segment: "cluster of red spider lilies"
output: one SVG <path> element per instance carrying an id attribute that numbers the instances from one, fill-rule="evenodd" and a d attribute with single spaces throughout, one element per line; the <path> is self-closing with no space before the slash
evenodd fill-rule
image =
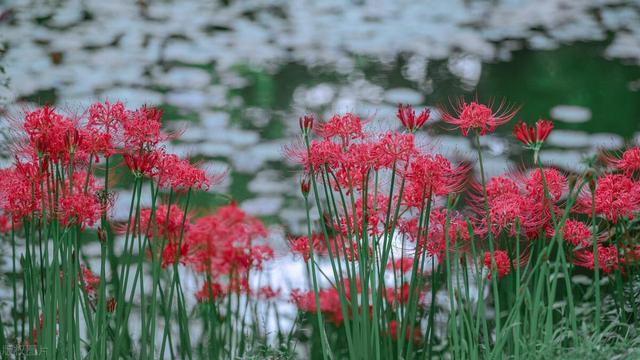
<path id="1" fill-rule="evenodd" d="M 452 110 L 442 109 L 442 121 L 459 129 L 463 136 L 469 137 L 478 151 L 476 174 L 469 160 L 455 163 L 438 153 L 431 144 L 418 144 L 415 135 L 431 116 L 428 108 L 417 114 L 410 105 L 398 107 L 399 131 L 368 131 L 366 122 L 354 114 L 336 115 L 323 123 L 309 115 L 300 119 L 303 144 L 289 148 L 287 154 L 303 167 L 301 186 L 308 212 L 315 212 L 316 221 L 309 219 L 308 235 L 291 240 L 291 249 L 307 261 L 313 289 L 293 292 L 292 300 L 303 311 L 316 314 L 324 359 L 345 348 L 352 358 L 408 358 L 430 356 L 443 347 L 456 358 L 500 356 L 507 349 L 517 354 L 527 343 L 520 337 L 535 339 L 541 335 L 535 327 L 523 326 L 522 318 L 556 327 L 559 318 L 565 318 L 576 338 L 580 320 L 575 310 L 579 292 L 569 278 L 582 272 L 594 277 L 596 320 L 591 323 L 600 328 L 601 276 L 616 278 L 615 297 L 619 305 L 636 310 L 635 299 L 624 298 L 624 285 L 640 257 L 636 216 L 640 211 L 640 147 L 629 148 L 619 156 L 608 154 L 592 161 L 586 174 L 569 174 L 542 164 L 538 154 L 553 128 L 553 122 L 539 119 L 532 127 L 521 122 L 514 126 L 513 136 L 532 152 L 531 168 L 485 179 L 480 137 L 513 120 L 518 109 L 502 104 L 495 109 L 477 102 L 458 102 Z M 341 329 L 337 338 L 325 326 L 325 319 Z M 566 307 L 551 308 L 559 301 L 564 301 Z M 399 327 L 405 335 L 397 337 Z"/>
<path id="2" fill-rule="evenodd" d="M 352 359 L 429 357 L 443 351 L 456 358 L 486 358 L 523 353 L 553 326 L 566 326 L 575 342 L 585 322 L 575 310 L 581 303 L 595 303 L 595 331 L 602 327 L 601 303 L 610 298 L 616 302 L 621 321 L 633 320 L 637 303 L 625 292 L 640 258 L 636 216 L 640 210 L 640 148 L 630 148 L 618 156 L 611 154 L 592 160 L 586 174 L 569 174 L 542 164 L 538 155 L 554 124 L 541 119 L 533 126 L 517 123 L 513 134 L 532 154 L 532 168 L 485 179 L 480 137 L 513 120 L 518 109 L 502 105 L 495 109 L 479 103 L 460 101 L 452 111 L 443 110 L 443 121 L 460 129 L 477 147 L 477 172 L 470 161 L 455 163 L 415 139 L 431 116 L 429 109 L 416 113 L 411 106 L 398 106 L 398 131 L 372 132 L 360 117 L 349 113 L 321 121 L 310 115 L 300 118 L 302 142 L 287 149 L 287 156 L 299 162 L 303 170 L 300 187 L 307 217 L 307 234 L 289 239 L 290 249 L 306 263 L 309 286 L 281 296 L 278 288 L 254 285 L 250 280 L 274 254 L 264 225 L 232 203 L 199 217 L 190 209 L 194 196 L 221 181 L 223 174 L 211 175 L 166 150 L 166 143 L 178 137 L 161 131 L 161 110 L 148 107 L 130 110 L 121 103 L 96 103 L 77 116 L 64 115 L 49 106 L 26 112 L 14 125 L 13 166 L 0 170 L 0 232 L 11 245 L 13 302 L 7 337 L 22 345 L 36 346 L 42 356 L 101 359 L 135 354 L 143 358 L 230 358 L 255 354 L 258 344 L 277 343 L 276 347 L 291 355 L 304 336 L 300 328 L 312 327 L 311 355 L 327 359 L 343 355 Z M 260 326 L 259 302 L 273 304 L 282 298 L 295 304 L 304 316 L 295 317 L 289 330 L 271 336 Z M 114 203 L 129 188 L 127 221 L 112 220 Z M 570 278 L 577 273 L 592 276 L 591 293 L 577 287 Z M 99 261 L 91 263 L 84 251 L 93 243 L 99 244 Z M 185 276 L 195 276 L 198 290 L 185 294 Z M 191 319 L 201 319 L 196 330 Z M 600 278 L 612 279 L 602 286 Z M 193 310 L 190 298 L 199 304 Z"/>

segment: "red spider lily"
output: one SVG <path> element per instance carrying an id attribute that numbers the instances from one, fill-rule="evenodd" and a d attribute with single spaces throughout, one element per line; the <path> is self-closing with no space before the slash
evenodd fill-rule
<path id="1" fill-rule="evenodd" d="M 219 283 L 215 283 L 205 282 L 200 290 L 195 293 L 195 297 L 199 303 L 202 303 L 210 301 L 214 301 L 224 296 L 224 292 L 222 287 Z"/>
<path id="2" fill-rule="evenodd" d="M 528 196 L 532 197 L 539 201 L 547 200 L 545 193 L 545 185 L 549 196 L 552 201 L 558 201 L 567 189 L 567 180 L 566 176 L 556 169 L 552 168 L 544 168 L 542 173 L 539 169 L 535 169 L 530 172 L 527 178 L 523 179 Z"/>
<path id="3" fill-rule="evenodd" d="M 37 150 L 39 154 L 45 155 L 53 160 L 68 160 L 69 156 L 68 134 L 76 131 L 75 124 L 69 119 L 55 112 L 54 108 L 48 106 L 44 106 L 31 112 L 27 112 L 24 119 L 23 128 L 29 139 L 31 147 Z"/>
<path id="4" fill-rule="evenodd" d="M 334 115 L 327 123 L 319 122 L 316 130 L 317 134 L 326 139 L 339 138 L 341 141 L 343 146 L 347 146 L 351 140 L 356 139 L 363 138 L 364 135 L 362 127 L 363 123 L 360 117 L 350 113 L 347 113 L 343 115 Z"/>
<path id="5" fill-rule="evenodd" d="M 586 224 L 580 221 L 572 219 L 568 219 L 565 223 L 564 228 L 562 232 L 562 236 L 565 241 L 574 247 L 577 247 L 585 249 L 589 249 L 592 247 L 593 235 L 590 227 Z M 555 236 L 556 233 L 553 227 L 549 227 L 546 234 L 550 237 Z"/>
<path id="6" fill-rule="evenodd" d="M 598 245 L 598 266 L 605 274 L 609 274 L 614 270 L 621 270 L 624 263 L 624 258 L 621 257 L 615 245 L 604 246 L 602 245 Z M 595 267 L 595 256 L 592 251 L 586 249 L 582 250 L 574 251 L 574 264 L 578 266 L 593 270 Z"/>
<path id="7" fill-rule="evenodd" d="M 300 190 L 304 197 L 305 195 L 305 197 L 309 194 L 310 190 L 310 180 L 308 175 L 306 175 L 302 177 L 300 181 Z"/>
<path id="8" fill-rule="evenodd" d="M 313 115 L 306 115 L 304 116 L 299 118 L 299 124 L 300 128 L 303 133 L 303 134 L 308 135 L 311 130 L 313 129 L 315 118 Z"/>
<path id="9" fill-rule="evenodd" d="M 153 147 L 168 137 L 161 132 L 161 123 L 162 111 L 156 108 L 144 106 L 137 110 L 129 113 L 122 125 L 124 142 L 125 148 L 135 151 L 142 149 Z"/>
<path id="10" fill-rule="evenodd" d="M 399 104 L 396 116 L 400 120 L 402 124 L 409 132 L 413 133 L 423 126 L 425 122 L 429 119 L 430 114 L 430 110 L 426 108 L 416 117 L 415 111 L 411 105 L 404 106 L 401 104 Z"/>
<path id="11" fill-rule="evenodd" d="M 275 290 L 270 286 L 263 286 L 258 289 L 257 294 L 258 297 L 267 300 L 272 300 L 278 298 L 280 295 L 280 290 Z"/>
<path id="12" fill-rule="evenodd" d="M 162 255 L 161 268 L 166 268 L 173 265 L 177 263 L 184 265 L 187 263 L 185 257 L 188 253 L 188 244 L 182 244 L 180 247 L 179 244 L 175 242 L 171 242 L 166 245 L 162 251 Z"/>
<path id="13" fill-rule="evenodd" d="M 608 156 L 605 158 L 607 162 L 613 165 L 615 169 L 623 171 L 626 176 L 631 176 L 635 173 L 640 172 L 640 147 L 634 147 L 624 151 L 620 158 L 616 158 L 612 156 Z"/>
<path id="14" fill-rule="evenodd" d="M 100 277 L 92 272 L 92 271 L 82 264 L 81 267 L 82 277 L 79 276 L 79 279 L 84 286 L 85 292 L 91 296 L 95 296 L 100 284 Z"/>
<path id="15" fill-rule="evenodd" d="M 128 114 L 123 104 L 120 101 L 113 104 L 108 101 L 103 103 L 95 102 L 89 108 L 88 113 L 89 113 L 87 125 L 89 129 L 98 129 L 102 132 L 107 133 L 115 133 L 118 127 L 122 125 L 127 120 Z"/>
<path id="16" fill-rule="evenodd" d="M 408 163 L 410 159 L 418 153 L 414 143 L 414 137 L 413 133 L 405 134 L 388 132 L 383 134 L 378 142 L 374 143 L 371 154 L 375 161 L 374 166 L 376 169 L 383 168 L 391 168 L 399 163 Z"/>
<path id="17" fill-rule="evenodd" d="M 377 166 L 377 160 L 374 151 L 374 144 L 371 142 L 365 142 L 361 143 L 352 143 L 345 151 L 341 153 L 340 160 L 335 176 L 337 181 L 334 185 L 334 189 L 343 188 L 349 193 L 354 190 L 360 190 L 363 186 L 367 186 L 366 182 L 368 173 Z"/>
<path id="18" fill-rule="evenodd" d="M 417 248 L 422 249 L 426 249 L 428 254 L 437 257 L 440 262 L 445 258 L 448 249 L 449 253 L 458 252 L 458 257 L 465 251 L 464 244 L 459 244 L 458 239 L 467 242 L 470 238 L 469 230 L 467 224 L 462 215 L 455 211 L 451 211 L 448 215 L 445 208 L 431 210 L 427 239 L 421 238 Z M 450 226 L 447 229 L 447 220 Z"/>
<path id="19" fill-rule="evenodd" d="M 190 221 L 190 217 L 187 213 L 185 220 L 185 214 L 180 207 L 174 204 L 170 206 L 164 204 L 156 205 L 154 212 L 149 208 L 144 208 L 140 210 L 139 217 L 139 227 L 133 228 L 136 223 L 135 214 L 128 223 L 131 227 L 129 231 L 135 233 L 139 232 L 150 239 L 156 239 L 161 240 L 165 237 L 168 243 L 178 241 L 184 225 L 184 231 L 187 232 L 191 226 Z M 126 227 L 118 229 L 121 232 L 126 231 Z"/>
<path id="20" fill-rule="evenodd" d="M 532 172 L 532 176 L 528 177 L 518 174 L 513 175 L 512 178 L 504 175 L 491 178 L 486 185 L 487 202 L 489 207 L 489 214 L 491 222 L 491 230 L 495 236 L 505 230 L 512 236 L 516 236 L 516 221 L 520 226 L 521 234 L 528 238 L 535 238 L 543 227 L 551 218 L 551 210 L 549 204 L 540 197 L 539 178 L 539 173 Z M 477 215 L 475 227 L 475 231 L 480 235 L 486 234 L 489 229 L 486 218 L 485 201 L 480 184 L 474 182 L 470 196 L 470 203 L 471 207 Z M 551 174 L 555 190 L 563 188 L 562 181 Z M 559 192 L 550 191 L 556 194 Z M 545 170 L 545 174 L 550 173 Z"/>
<path id="21" fill-rule="evenodd" d="M 304 261 L 308 261 L 311 256 L 311 250 L 308 237 L 303 236 L 295 238 L 289 240 L 289 244 L 291 249 L 293 253 L 301 255 Z M 313 250 L 316 254 L 320 253 L 324 251 L 323 235 L 319 234 L 312 234 L 312 242 Z"/>
<path id="22" fill-rule="evenodd" d="M 539 150 L 543 143 L 549 135 L 553 128 L 554 127 L 552 122 L 547 120 L 538 120 L 535 125 L 535 127 L 529 127 L 523 122 L 518 123 L 514 128 L 513 135 L 528 148 Z"/>
<path id="23" fill-rule="evenodd" d="M 397 340 L 398 324 L 396 320 L 391 320 L 389 323 L 389 334 L 393 340 Z M 422 339 L 422 333 L 420 327 L 416 326 L 413 330 L 413 343 L 419 343 Z M 405 339 L 409 340 L 411 333 L 411 329 L 407 324 L 405 331 Z"/>
<path id="24" fill-rule="evenodd" d="M 423 199 L 431 195 L 443 196 L 452 193 L 461 191 L 467 179 L 469 165 L 463 164 L 454 167 L 448 159 L 441 155 L 421 154 L 414 158 L 405 174 L 406 181 L 405 190 L 403 194 L 403 199 L 406 206 L 420 208 L 423 204 Z"/>
<path id="25" fill-rule="evenodd" d="M 502 125 L 510 121 L 516 114 L 520 108 L 501 102 L 495 110 L 491 109 L 491 104 L 487 105 L 480 104 L 476 102 L 467 103 L 460 98 L 454 106 L 451 113 L 443 109 L 442 114 L 444 121 L 461 129 L 463 136 L 467 136 L 470 130 L 478 130 L 480 137 L 488 132 L 493 132 L 497 126 Z"/>
<path id="26" fill-rule="evenodd" d="M 263 225 L 259 220 L 248 215 L 234 204 L 219 208 L 216 213 L 200 218 L 190 227 L 185 235 L 185 242 L 188 247 L 187 264 L 197 272 L 208 273 L 215 280 L 222 276 L 229 276 L 233 277 L 244 276 L 253 268 L 261 268 L 262 264 L 273 257 L 273 250 L 266 244 L 259 242 L 268 235 Z"/>
<path id="27" fill-rule="evenodd" d="M 157 167 L 162 158 L 162 152 L 157 150 L 150 151 L 142 150 L 144 151 L 127 152 L 123 154 L 123 159 L 126 165 L 133 174 L 138 177 L 146 176 L 147 177 L 152 177 L 157 175 Z"/>
<path id="28" fill-rule="evenodd" d="M 157 174 L 159 185 L 169 187 L 174 190 L 195 189 L 208 189 L 210 182 L 204 170 L 199 169 L 191 165 L 188 160 L 182 160 L 173 154 L 162 153 L 157 164 Z"/>
<path id="29" fill-rule="evenodd" d="M 384 225 L 385 215 L 388 205 L 388 200 L 385 195 L 377 194 L 378 195 L 369 194 L 366 202 L 359 196 L 355 202 L 355 216 L 349 208 L 351 212 L 346 215 L 342 215 L 339 219 L 335 227 L 344 237 L 348 237 L 349 233 L 361 236 L 363 233 L 364 220 L 366 220 L 367 228 L 368 235 L 380 235 L 384 230 Z M 366 213 L 366 219 L 364 217 Z"/>
<path id="30" fill-rule="evenodd" d="M 12 229 L 12 221 L 9 216 L 2 214 L 0 214 L 0 234 L 5 234 L 11 231 Z"/>
<path id="31" fill-rule="evenodd" d="M 620 218 L 633 219 L 635 213 L 640 210 L 640 186 L 630 178 L 621 174 L 607 174 L 598 179 L 595 191 L 595 210 L 596 214 L 604 217 L 615 224 Z M 592 212 L 592 194 L 585 190 L 578 199 L 576 206 L 576 211 L 590 216 Z"/>
<path id="32" fill-rule="evenodd" d="M 28 217 L 40 210 L 41 203 L 40 198 L 40 187 L 35 185 L 38 183 L 38 178 L 34 178 L 19 169 L 18 163 L 16 167 L 0 170 L 0 204 L 4 214 L 11 217 L 13 221 L 17 222 Z M 36 165 L 34 173 L 38 173 Z M 33 189 L 34 194 L 30 193 Z"/>
<path id="33" fill-rule="evenodd" d="M 99 219 L 102 214 L 102 207 L 95 196 L 84 193 L 72 193 L 74 194 L 66 195 L 59 200 L 58 214 L 60 222 L 64 225 L 70 225 L 74 224 L 79 225 L 82 229 L 86 226 L 93 226 L 95 222 Z"/>
<path id="34" fill-rule="evenodd" d="M 496 271 L 498 275 L 498 280 L 505 276 L 509 274 L 511 269 L 511 261 L 508 256 L 506 252 L 502 250 L 495 250 L 493 254 L 493 262 L 492 262 L 492 255 L 489 251 L 484 253 L 484 266 L 490 270 L 488 274 L 488 279 L 491 279 L 494 271 Z M 495 261 L 495 267 L 494 269 L 493 263 Z"/>
<path id="35" fill-rule="evenodd" d="M 341 325 L 344 319 L 340 305 L 340 299 L 338 291 L 334 288 L 327 289 L 323 289 L 319 290 L 320 310 L 325 315 L 336 325 Z M 313 313 L 317 311 L 314 291 L 309 291 L 303 292 L 298 289 L 294 289 L 291 293 L 291 301 L 302 311 Z"/>

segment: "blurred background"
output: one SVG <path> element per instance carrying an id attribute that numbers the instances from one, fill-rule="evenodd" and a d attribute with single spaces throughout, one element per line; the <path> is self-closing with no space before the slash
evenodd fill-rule
<path id="1" fill-rule="evenodd" d="M 593 0 L 417 1 L 377 0 L 267 1 L 77 0 L 42 1 L 0 0 L 0 101 L 6 117 L 26 107 L 52 103 L 61 109 L 76 110 L 95 100 L 123 100 L 130 108 L 149 103 L 164 109 L 168 128 L 185 131 L 181 139 L 170 144 L 171 150 L 202 162 L 205 167 L 228 167 L 229 177 L 218 191 L 229 193 L 244 209 L 271 224 L 282 224 L 287 232 L 299 233 L 305 216 L 298 194 L 296 166 L 284 160 L 282 147 L 295 140 L 298 116 L 311 112 L 323 119 L 335 112 L 354 112 L 374 120 L 369 124 L 382 129 L 399 126 L 394 116 L 397 103 L 434 107 L 458 96 L 503 99 L 523 106 L 516 120 L 532 122 L 540 118 L 556 120 L 556 127 L 541 158 L 568 171 L 581 169 L 581 159 L 601 148 L 617 149 L 640 139 L 640 1 Z M 493 175 L 518 166 L 522 162 L 519 148 L 510 136 L 512 125 L 505 126 L 494 135 L 482 139 L 489 152 L 488 169 Z M 469 140 L 442 126 L 434 109 L 430 128 L 418 135 L 438 151 L 455 158 L 473 158 Z M 215 206 L 214 194 L 197 198 L 200 207 Z"/>

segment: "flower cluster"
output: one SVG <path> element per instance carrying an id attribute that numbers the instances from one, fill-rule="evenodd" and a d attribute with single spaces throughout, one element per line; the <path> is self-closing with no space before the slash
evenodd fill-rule
<path id="1" fill-rule="evenodd" d="M 602 270 L 605 275 L 617 271 L 624 272 L 628 264 L 638 265 L 640 246 L 632 241 L 640 206 L 640 148 L 627 149 L 620 157 L 606 156 L 602 167 L 582 177 L 540 164 L 538 154 L 554 127 L 552 121 L 538 120 L 531 128 L 522 122 L 516 125 L 513 134 L 526 148 L 534 151 L 533 168 L 514 170 L 488 179 L 474 175 L 470 161 L 455 163 L 443 155 L 425 149 L 434 148 L 419 143 L 416 134 L 428 120 L 430 112 L 426 109 L 418 115 L 411 106 L 400 105 L 396 115 L 402 127 L 399 131 L 374 132 L 355 114 L 336 115 L 312 128 L 310 120 L 301 121 L 306 148 L 289 150 L 289 156 L 298 161 L 305 171 L 303 193 L 307 199 L 315 198 L 321 219 L 308 225 L 320 227 L 317 236 L 290 239 L 290 249 L 308 263 L 331 264 L 333 279 L 322 270 L 321 275 L 331 281 L 331 286 L 310 291 L 295 290 L 291 298 L 300 310 L 314 313 L 318 310 L 338 325 L 346 321 L 358 321 L 351 312 L 368 305 L 387 328 L 379 330 L 397 340 L 397 318 L 408 317 L 407 308 L 424 314 L 425 295 L 430 291 L 431 270 L 475 264 L 484 267 L 487 281 L 496 282 L 514 275 L 532 261 L 543 261 L 533 251 L 540 246 L 561 246 L 571 267 Z M 472 135 L 479 148 L 479 138 L 514 118 L 518 108 L 502 103 L 496 107 L 460 100 L 451 111 L 441 110 L 443 121 L 460 129 L 464 136 Z M 367 275 L 370 281 L 362 283 L 357 297 L 337 290 Z M 346 295 L 351 307 L 346 310 L 339 305 Z M 404 318 L 408 331 L 415 323 Z M 307 196 L 313 190 L 318 192 L 315 197 Z"/>

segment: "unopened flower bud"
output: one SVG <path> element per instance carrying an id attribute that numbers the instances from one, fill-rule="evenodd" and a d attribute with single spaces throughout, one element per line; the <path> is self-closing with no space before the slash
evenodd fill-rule
<path id="1" fill-rule="evenodd" d="M 299 125 L 301 130 L 305 135 L 309 133 L 309 131 L 313 128 L 314 120 L 315 120 L 313 115 L 306 115 L 304 116 L 299 118 Z"/>
<path id="2" fill-rule="evenodd" d="M 107 237 L 106 231 L 101 227 L 98 227 L 97 234 L 98 238 L 101 243 L 106 243 Z"/>

